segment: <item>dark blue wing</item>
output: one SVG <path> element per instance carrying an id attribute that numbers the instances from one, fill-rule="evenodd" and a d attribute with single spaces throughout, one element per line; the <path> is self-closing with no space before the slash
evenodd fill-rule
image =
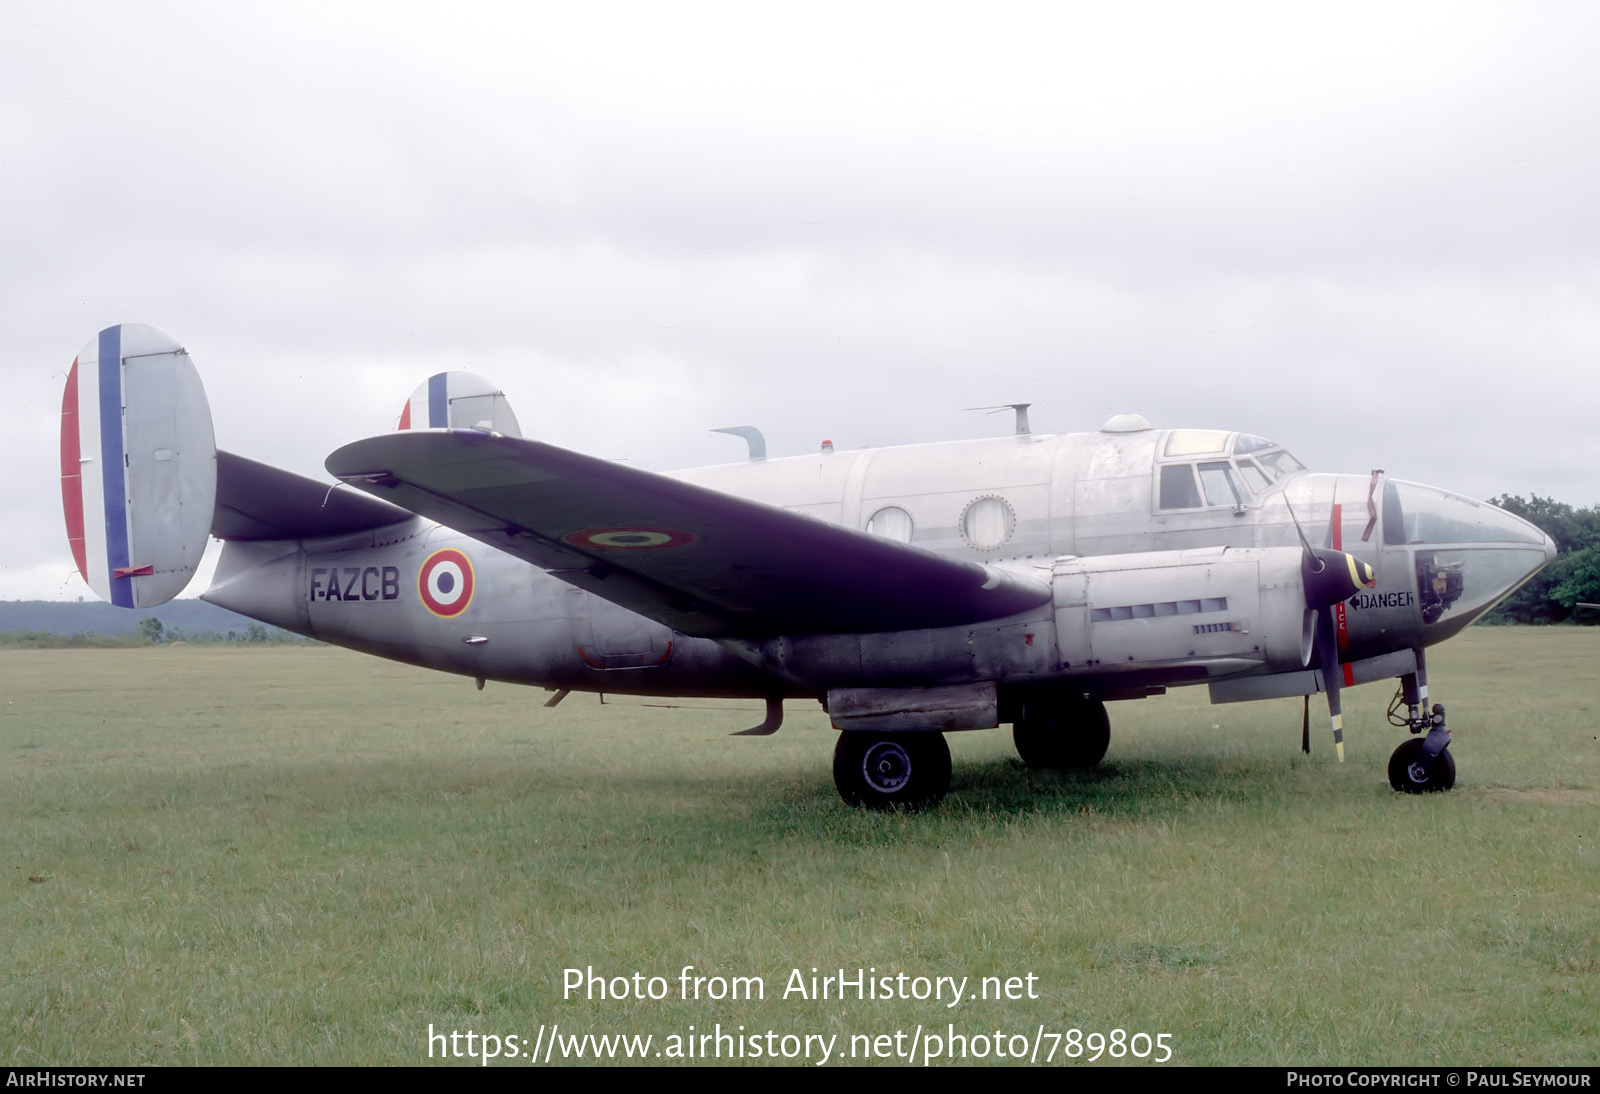
<path id="1" fill-rule="evenodd" d="M 975 562 L 958 560 L 777 508 L 539 442 L 472 431 L 427 431 L 384 435 L 348 445 L 328 456 L 330 473 L 381 498 L 551 571 L 562 579 L 687 634 L 712 637 L 810 633 L 862 633 L 957 625 L 1012 615 L 1048 601 L 1046 584 Z"/>

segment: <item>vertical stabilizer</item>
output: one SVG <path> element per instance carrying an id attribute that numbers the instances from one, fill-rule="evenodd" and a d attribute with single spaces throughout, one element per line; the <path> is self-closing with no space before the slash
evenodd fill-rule
<path id="1" fill-rule="evenodd" d="M 453 371 L 434 374 L 417 388 L 403 408 L 397 429 L 414 430 L 443 428 L 484 430 L 515 437 L 521 437 L 519 424 L 504 393 L 486 379 L 466 371 Z"/>
<path id="2" fill-rule="evenodd" d="M 180 593 L 194 574 L 206 546 L 215 503 L 216 465 L 212 424 L 203 388 L 187 351 L 167 334 L 146 325 L 125 324 L 104 329 L 80 351 L 69 372 L 63 400 L 61 435 L 61 479 L 63 507 L 70 547 L 81 575 L 99 597 L 120 607 L 141 608 L 162 604 Z"/>

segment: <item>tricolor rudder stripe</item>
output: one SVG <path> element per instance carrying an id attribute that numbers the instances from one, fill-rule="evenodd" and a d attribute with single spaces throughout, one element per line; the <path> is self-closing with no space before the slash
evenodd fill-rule
<path id="1" fill-rule="evenodd" d="M 462 370 L 433 374 L 416 389 L 403 407 L 397 426 L 398 430 L 487 428 L 504 435 L 520 436 L 520 428 L 504 394 L 482 377 Z"/>
<path id="2" fill-rule="evenodd" d="M 403 408 L 398 426 L 399 430 L 446 428 L 450 426 L 449 416 L 448 373 L 438 373 L 428 378 L 413 394 Z"/>
<path id="3" fill-rule="evenodd" d="M 70 372 L 63 402 L 61 450 L 63 503 L 70 545 L 81 575 L 99 597 L 119 606 L 133 607 L 132 579 L 113 577 L 115 569 L 128 567 L 128 506 L 123 449 L 121 327 L 109 327 L 81 351 Z"/>

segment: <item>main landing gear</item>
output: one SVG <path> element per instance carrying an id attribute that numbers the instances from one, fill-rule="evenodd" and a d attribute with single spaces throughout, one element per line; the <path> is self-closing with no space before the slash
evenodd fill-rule
<path id="1" fill-rule="evenodd" d="M 1059 769 L 1092 768 L 1101 762 L 1108 748 L 1110 735 L 1109 719 L 1103 702 L 1074 697 L 1048 706 L 1030 704 L 1027 716 L 1013 723 L 1013 739 L 1019 755 L 1027 766 Z"/>
<path id="2" fill-rule="evenodd" d="M 1450 742 L 1450 732 L 1445 723 L 1445 710 L 1442 704 L 1436 704 L 1426 713 L 1427 681 L 1423 651 L 1416 651 L 1417 672 L 1400 677 L 1400 689 L 1390 706 L 1389 717 L 1390 723 L 1408 728 L 1415 736 L 1401 744 L 1391 756 L 1388 766 L 1389 781 L 1395 791 L 1416 794 L 1451 790 L 1455 782 L 1455 762 L 1447 748 Z M 1402 705 L 1407 709 L 1405 714 L 1399 714 Z"/>
<path id="3" fill-rule="evenodd" d="M 834 752 L 833 773 L 840 796 L 847 804 L 882 810 L 913 810 L 937 804 L 948 791 L 951 773 L 950 752 L 942 732 L 887 733 L 870 731 L 841 732 Z M 1019 753 L 1027 765 L 1048 768 L 1091 768 L 1100 762 L 1109 748 L 1109 720 L 1103 702 L 1073 697 L 1044 704 L 1030 704 L 1026 715 L 1013 723 L 1013 736 Z"/>
<path id="4" fill-rule="evenodd" d="M 841 732 L 834 752 L 833 773 L 839 792 L 845 803 L 880 810 L 902 809 L 915 810 L 938 803 L 948 791 L 951 773 L 950 752 L 942 732 L 886 733 L 856 731 Z"/>

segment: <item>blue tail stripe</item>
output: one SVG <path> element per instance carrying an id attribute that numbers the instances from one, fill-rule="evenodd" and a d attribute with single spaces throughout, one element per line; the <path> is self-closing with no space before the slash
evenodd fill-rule
<path id="1" fill-rule="evenodd" d="M 428 381 L 429 428 L 444 428 L 448 426 L 448 402 L 446 390 L 446 373 L 439 373 L 430 377 Z"/>
<path id="2" fill-rule="evenodd" d="M 131 609 L 134 605 L 131 579 L 113 577 L 116 569 L 129 566 L 129 552 L 123 443 L 122 378 L 120 344 L 121 326 L 112 326 L 100 332 L 98 349 L 100 454 L 103 494 L 103 516 L 106 532 L 108 579 L 112 604 Z"/>

